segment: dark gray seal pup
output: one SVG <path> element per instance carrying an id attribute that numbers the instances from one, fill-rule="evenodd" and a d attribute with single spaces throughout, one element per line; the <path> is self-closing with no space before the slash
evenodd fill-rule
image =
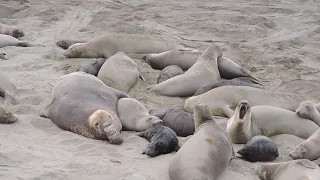
<path id="1" fill-rule="evenodd" d="M 279 155 L 278 149 L 276 144 L 269 138 L 265 136 L 258 135 L 253 137 L 250 142 L 249 142 L 241 149 L 237 152 L 239 154 L 243 157 L 239 157 L 246 160 L 247 160 L 251 162 L 257 162 L 257 161 L 261 162 L 272 161 L 276 159 Z"/>
<path id="2" fill-rule="evenodd" d="M 184 73 L 184 72 L 179 66 L 175 65 L 170 65 L 166 67 L 159 73 L 159 75 L 157 79 L 157 84 L 158 84 L 164 81 L 176 76 Z"/>
<path id="3" fill-rule="evenodd" d="M 101 58 L 96 59 L 90 60 L 91 61 L 84 63 L 86 64 L 82 64 L 75 70 L 78 71 L 82 71 L 92 75 L 97 76 L 100 69 L 106 60 L 107 59 Z"/>
<path id="4" fill-rule="evenodd" d="M 56 41 L 56 45 L 60 47 L 65 50 L 67 49 L 72 45 L 78 43 L 85 43 L 89 41 L 85 40 L 61 40 L 57 42 Z"/>
<path id="5" fill-rule="evenodd" d="M 6 60 L 8 60 L 8 58 L 7 58 L 5 53 L 0 53 L 0 58 Z"/>
<path id="6" fill-rule="evenodd" d="M 176 133 L 173 130 L 168 127 L 159 124 L 146 130 L 137 134 L 137 135 L 146 139 L 150 142 L 147 149 L 143 152 L 143 154 L 147 154 L 148 156 L 153 157 L 163 154 L 171 153 L 173 151 L 178 151 L 180 147 L 179 147 L 178 143 L 179 143 Z"/>
<path id="7" fill-rule="evenodd" d="M 223 79 L 217 82 L 213 82 L 202 87 L 198 89 L 194 95 L 195 96 L 202 94 L 208 91 L 218 87 L 225 86 L 248 86 L 257 88 L 262 89 L 264 89 L 261 85 L 248 83 L 243 81 L 233 80 L 225 80 Z"/>
<path id="8" fill-rule="evenodd" d="M 149 114 L 155 116 L 159 118 L 163 121 L 164 125 L 172 129 L 178 136 L 185 137 L 191 135 L 195 132 L 194 118 L 192 113 L 187 112 L 181 109 L 180 109 L 161 108 L 157 109 L 149 110 Z"/>

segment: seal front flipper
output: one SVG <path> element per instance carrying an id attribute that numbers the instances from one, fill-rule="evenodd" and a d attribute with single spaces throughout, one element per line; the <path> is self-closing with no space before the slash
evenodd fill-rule
<path id="1" fill-rule="evenodd" d="M 143 76 L 142 75 L 139 67 L 138 66 L 139 76 L 139 77 L 142 81 L 147 82 Z"/>

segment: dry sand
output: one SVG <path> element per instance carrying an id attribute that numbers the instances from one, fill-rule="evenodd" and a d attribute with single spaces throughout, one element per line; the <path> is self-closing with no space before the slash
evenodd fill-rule
<path id="1" fill-rule="evenodd" d="M 77 59 L 67 59 L 62 54 L 63 50 L 55 45 L 56 41 L 63 39 L 81 39 L 88 40 L 107 32 L 160 35 L 166 38 L 172 38 L 187 47 L 203 50 L 210 44 L 205 40 L 212 40 L 222 47 L 226 56 L 255 73 L 266 83 L 267 89 L 273 90 L 308 94 L 317 98 L 320 94 L 319 68 L 320 64 L 320 2 L 315 0 L 230 0 L 220 1 L 170 0 L 165 1 L 155 0 L 89 0 L 0 0 L 0 20 L 10 25 L 21 27 L 26 34 L 24 40 L 45 45 L 45 47 L 1 47 L 0 52 L 7 52 L 9 60 L 0 62 L 0 71 L 9 76 L 18 88 L 21 103 L 9 108 L 21 118 L 14 125 L 0 125 L 0 180 L 67 180 L 79 179 L 92 180 L 102 179 L 113 180 L 168 180 L 168 165 L 174 153 L 151 158 L 141 154 L 148 142 L 132 132 L 123 132 L 124 142 L 121 146 L 111 145 L 106 142 L 89 139 L 57 128 L 49 119 L 40 118 L 37 113 L 45 108 L 48 102 L 52 83 L 64 74 L 74 71 L 78 64 L 90 60 L 85 58 Z M 128 94 L 140 101 L 149 109 L 156 107 L 182 107 L 184 99 L 161 97 L 145 91 L 147 84 L 140 80 Z M 229 180 L 257 180 L 254 169 L 259 163 L 249 163 L 239 160 L 234 160 L 222 179 Z M 287 135 L 281 135 L 273 138 L 279 146 L 281 156 L 275 161 L 285 161 L 289 159 L 288 154 L 302 139 Z M 154 85 L 159 72 L 152 69 L 136 55 L 135 60 L 149 83 Z M 219 119 L 219 123 L 225 128 L 226 119 Z M 237 145 L 234 150 L 238 150 L 241 146 Z"/>

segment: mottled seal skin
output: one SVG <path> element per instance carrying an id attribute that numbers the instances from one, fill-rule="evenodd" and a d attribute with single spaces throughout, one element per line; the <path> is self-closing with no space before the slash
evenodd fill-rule
<path id="1" fill-rule="evenodd" d="M 257 161 L 261 162 L 272 161 L 276 159 L 279 155 L 278 149 L 276 144 L 269 138 L 265 136 L 263 136 L 257 135 L 259 136 L 254 136 L 244 147 L 237 152 L 239 154 L 243 157 L 240 157 L 251 162 L 257 162 Z"/>
<path id="2" fill-rule="evenodd" d="M 72 45 L 78 43 L 85 43 L 89 41 L 83 40 L 61 40 L 57 42 L 56 41 L 56 45 L 60 47 L 65 50 L 67 49 Z"/>
<path id="3" fill-rule="evenodd" d="M 260 85 L 248 83 L 243 81 L 233 80 L 227 80 L 221 79 L 220 81 L 211 83 L 204 86 L 198 89 L 194 95 L 195 96 L 202 94 L 208 91 L 218 87 L 225 86 L 248 86 L 257 88 L 262 89 L 264 88 Z"/>
<path id="4" fill-rule="evenodd" d="M 185 137 L 191 135 L 195 132 L 194 121 L 193 114 L 191 113 L 185 112 L 184 110 L 180 109 L 160 108 L 158 109 L 153 109 L 149 111 L 150 115 L 156 116 L 162 120 L 165 126 L 166 126 L 172 129 L 178 136 Z"/>
<path id="5" fill-rule="evenodd" d="M 12 27 L 8 25 L 1 23 L 0 24 L 0 34 L 3 34 L 8 35 L 13 37 L 18 38 L 25 36 L 24 32 L 20 29 L 15 27 Z"/>
<path id="6" fill-rule="evenodd" d="M 91 60 L 90 61 L 85 63 L 86 64 L 82 64 L 75 70 L 78 71 L 82 71 L 92 75 L 97 76 L 99 71 L 106 60 L 107 59 L 100 58 L 99 59 L 95 59 Z"/>
<path id="7" fill-rule="evenodd" d="M 159 124 L 140 133 L 137 135 L 146 139 L 151 142 L 150 143 L 147 148 L 143 153 L 143 154 L 147 154 L 148 156 L 153 157 L 163 154 L 171 153 L 171 152 L 179 150 L 178 139 L 176 134 L 173 130 L 168 127 Z"/>
<path id="8" fill-rule="evenodd" d="M 169 65 L 160 72 L 158 77 L 157 80 L 157 84 L 158 84 L 171 78 L 184 73 L 184 72 L 179 66 L 175 65 Z"/>
<path id="9" fill-rule="evenodd" d="M 296 112 L 298 116 L 304 118 L 309 119 L 316 123 L 319 127 L 320 125 L 320 115 L 318 110 L 317 109 L 316 104 L 309 100 L 308 100 L 300 103 L 298 108 L 297 108 L 295 112 Z"/>

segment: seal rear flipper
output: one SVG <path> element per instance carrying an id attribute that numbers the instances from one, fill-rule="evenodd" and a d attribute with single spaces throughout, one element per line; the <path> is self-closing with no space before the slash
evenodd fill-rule
<path id="1" fill-rule="evenodd" d="M 246 75 L 248 76 L 246 77 L 250 77 L 252 82 L 257 83 L 255 84 L 259 84 L 263 86 L 264 86 L 263 82 L 261 80 L 260 81 L 258 77 L 248 70 L 244 68 L 241 68 L 241 71 Z"/>

